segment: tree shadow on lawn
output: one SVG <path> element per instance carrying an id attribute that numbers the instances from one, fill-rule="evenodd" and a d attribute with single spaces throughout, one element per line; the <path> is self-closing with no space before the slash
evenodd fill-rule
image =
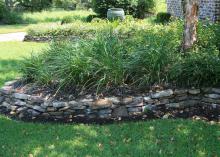
<path id="1" fill-rule="evenodd" d="M 0 88 L 4 83 L 4 82 L 12 80 L 16 78 L 19 74 L 19 65 L 21 61 L 22 60 L 0 60 Z"/>
<path id="2" fill-rule="evenodd" d="M 31 154 L 35 157 L 91 157 L 104 157 L 122 157 L 126 156 L 133 157 L 145 156 L 154 157 L 162 156 L 195 157 L 209 157 L 220 156 L 220 125 L 212 125 L 202 122 L 187 120 L 158 120 L 143 122 L 136 122 L 118 123 L 106 125 L 95 125 L 75 124 L 71 125 L 53 124 L 47 123 L 43 124 L 35 123 L 27 123 L 14 121 L 0 116 L 0 156 L 8 157 L 17 156 L 27 156 Z"/>

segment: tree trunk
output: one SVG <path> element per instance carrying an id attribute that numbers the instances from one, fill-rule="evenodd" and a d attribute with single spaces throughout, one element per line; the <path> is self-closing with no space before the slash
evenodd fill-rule
<path id="1" fill-rule="evenodd" d="M 193 47 L 194 44 L 197 40 L 197 32 L 198 16 L 199 4 L 199 0 L 184 0 L 183 5 L 184 9 L 185 23 L 183 36 L 182 49 L 184 52 L 189 49 Z"/>

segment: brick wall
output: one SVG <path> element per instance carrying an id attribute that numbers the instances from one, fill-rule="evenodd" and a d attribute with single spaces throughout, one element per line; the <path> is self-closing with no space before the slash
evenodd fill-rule
<path id="1" fill-rule="evenodd" d="M 210 19 L 212 21 L 220 21 L 220 0 L 200 0 L 200 8 L 199 15 L 200 19 Z M 175 16 L 179 17 L 183 17 L 182 4 L 182 0 L 167 0 L 167 8 L 168 12 Z"/>

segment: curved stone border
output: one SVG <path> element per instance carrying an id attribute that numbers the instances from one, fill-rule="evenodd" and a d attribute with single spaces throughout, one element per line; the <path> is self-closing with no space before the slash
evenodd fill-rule
<path id="1" fill-rule="evenodd" d="M 0 112 L 11 116 L 20 119 L 42 119 L 46 120 L 49 119 L 58 120 L 73 121 L 78 118 L 87 119 L 110 119 L 121 118 L 125 117 L 130 118 L 137 116 L 146 117 L 149 115 L 154 115 L 155 117 L 168 118 L 169 114 L 159 113 L 163 110 L 171 111 L 174 110 L 178 110 L 181 112 L 183 109 L 192 107 L 197 108 L 209 107 L 216 112 L 214 115 L 220 118 L 220 89 L 216 88 L 196 89 L 169 89 L 161 91 L 155 92 L 150 92 L 140 96 L 118 97 L 108 97 L 101 99 L 94 99 L 90 97 L 82 99 L 76 99 L 69 101 L 61 101 L 49 100 L 45 98 L 39 96 L 29 95 L 22 93 L 18 93 L 12 86 L 13 81 L 9 83 L 6 83 L 4 87 L 0 91 Z"/>
<path id="2" fill-rule="evenodd" d="M 56 36 L 52 37 L 54 36 L 37 36 L 27 35 L 24 37 L 24 41 L 31 42 L 45 42 L 58 41 L 67 40 L 76 41 L 80 39 L 80 37 L 74 36 L 75 35 L 65 36 L 60 36 L 54 37 Z"/>

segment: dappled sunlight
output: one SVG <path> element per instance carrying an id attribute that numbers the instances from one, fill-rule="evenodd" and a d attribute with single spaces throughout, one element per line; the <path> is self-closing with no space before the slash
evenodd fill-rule
<path id="1" fill-rule="evenodd" d="M 1 42 L 0 45 L 1 49 L 0 50 L 0 86 L 2 86 L 4 82 L 13 80 L 14 79 L 20 76 L 19 70 L 19 66 L 22 61 L 23 58 L 26 57 L 31 56 L 32 52 L 38 52 L 38 54 L 40 50 L 47 48 L 48 44 L 46 43 L 37 43 L 27 42 L 29 43 L 21 42 Z"/>
<path id="2" fill-rule="evenodd" d="M 220 125 L 211 125 L 205 122 L 196 122 L 189 120 L 156 120 L 144 122 L 132 122 L 104 125 L 66 124 L 53 124 L 47 123 L 43 124 L 33 123 L 16 122 L 1 116 L 0 119 L 0 139 L 1 137 L 0 145 L 5 146 L 3 152 L 8 152 L 4 157 L 9 157 L 11 153 L 9 152 L 16 152 L 18 156 L 24 156 L 28 154 L 32 154 L 38 157 L 73 156 L 118 156 L 118 154 L 123 154 L 123 156 L 142 156 L 147 155 L 156 157 L 161 154 L 165 156 L 171 156 L 177 154 L 184 157 L 187 156 L 202 156 L 220 155 L 219 148 L 220 140 L 219 142 L 220 132 L 219 133 Z M 2 155 L 0 150 L 0 156 Z"/>

